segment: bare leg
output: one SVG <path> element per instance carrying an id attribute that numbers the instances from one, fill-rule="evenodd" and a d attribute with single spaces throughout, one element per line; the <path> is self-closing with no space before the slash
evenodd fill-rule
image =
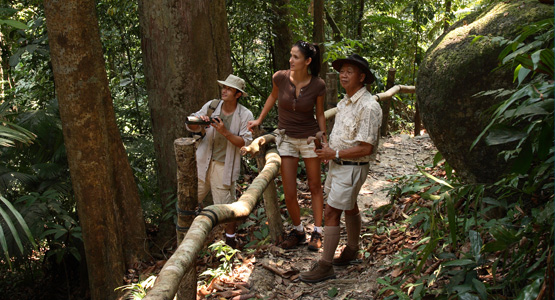
<path id="1" fill-rule="evenodd" d="M 319 158 L 306 158 L 304 160 L 308 179 L 308 183 L 311 194 L 311 198 L 313 214 L 314 218 L 314 225 L 320 227 L 322 226 L 323 208 L 323 197 L 321 177 L 321 167 Z"/>
<path id="2" fill-rule="evenodd" d="M 296 181 L 297 177 L 297 171 L 299 158 L 295 157 L 287 156 L 282 156 L 281 169 L 281 173 L 286 206 L 290 217 L 294 226 L 297 226 L 301 224 L 300 215 L 300 209 L 297 198 L 297 185 Z"/>

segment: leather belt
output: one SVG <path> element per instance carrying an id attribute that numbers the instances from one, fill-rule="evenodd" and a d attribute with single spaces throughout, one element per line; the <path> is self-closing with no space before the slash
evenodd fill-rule
<path id="1" fill-rule="evenodd" d="M 350 161 L 338 160 L 334 160 L 334 162 L 340 165 L 355 165 L 360 166 L 369 164 L 369 162 L 358 162 Z"/>

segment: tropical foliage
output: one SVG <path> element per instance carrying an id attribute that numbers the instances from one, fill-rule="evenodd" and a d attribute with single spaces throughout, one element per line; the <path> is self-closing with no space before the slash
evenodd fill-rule
<path id="1" fill-rule="evenodd" d="M 390 279 L 383 279 L 384 290 L 394 290 L 399 297 L 422 297 L 431 293 L 484 298 L 499 291 L 510 297 L 519 296 L 508 292 L 516 289 L 534 292 L 543 284 L 542 277 L 552 260 L 553 206 L 553 19 L 526 26 L 522 34 L 513 40 L 494 38 L 508 47 L 499 59 L 507 66 L 515 69 L 516 90 L 484 91 L 508 98 L 500 106 L 492 108 L 493 120 L 481 137 L 491 144 L 510 143 L 515 148 L 502 154 L 513 166 L 514 171 L 492 186 L 470 186 L 460 182 L 449 167 L 444 166 L 448 176 L 441 181 L 423 170 L 424 175 L 404 178 L 402 192 L 425 188 L 433 207 L 420 209 L 409 220 L 409 226 L 419 226 L 427 235 L 420 248 L 411 253 L 401 253 L 397 262 L 417 276 L 429 260 L 441 261 L 441 271 L 407 284 Z M 4 1 L 0 2 L 1 83 L 0 88 L 0 247 L 2 254 L 0 270 L 29 271 L 30 256 L 62 262 L 67 258 L 81 259 L 81 233 L 68 167 L 49 53 L 47 31 L 41 0 Z M 406 0 L 363 1 L 325 0 L 325 62 L 356 51 L 368 59 L 378 78 L 375 91 L 383 91 L 388 68 L 396 68 L 398 83 L 413 84 L 421 60 L 427 48 L 443 31 L 445 26 L 459 19 L 476 7 L 487 4 L 492 1 L 455 0 L 451 1 Z M 103 0 L 96 1 L 108 77 L 118 124 L 138 186 L 147 222 L 153 229 L 162 218 L 154 168 L 154 148 L 143 71 L 137 1 Z M 272 27 L 277 18 L 269 1 L 227 0 L 227 7 L 233 69 L 248 82 L 247 91 L 252 96 L 244 100 L 257 116 L 271 88 L 271 77 L 274 71 L 274 49 L 291 45 L 275 45 Z M 312 40 L 313 14 L 310 0 L 290 0 L 288 6 L 293 40 Z M 390 117 L 393 131 L 411 131 L 414 111 L 414 96 L 401 95 L 394 99 Z M 255 234 L 254 244 L 267 242 L 268 233 L 263 226 Z M 441 288 L 429 291 L 428 287 L 448 278 L 448 283 Z M 482 281 L 480 270 L 491 270 L 492 278 Z M 276 126 L 275 110 L 269 117 L 268 127 Z M 250 218 L 259 223 L 264 217 L 260 211 Z M 140 290 L 147 287 L 131 285 L 130 289 Z M 461 246 L 469 251 L 455 252 Z M 454 209 L 465 213 L 455 215 Z"/>
<path id="2" fill-rule="evenodd" d="M 554 90 L 553 79 L 554 69 L 553 18 L 523 27 L 521 34 L 511 40 L 499 37 L 492 38 L 507 46 L 499 57 L 503 67 L 510 67 L 514 69 L 516 88 L 512 90 L 485 91 L 481 93 L 494 94 L 507 99 L 492 109 L 493 119 L 473 144 L 484 138 L 489 145 L 508 144 L 515 147 L 500 154 L 512 167 L 509 173 L 492 185 L 471 185 L 460 181 L 446 163 L 442 163 L 444 178 L 432 175 L 429 171 L 441 162 L 441 153 L 437 155 L 433 165 L 419 175 L 402 178 L 395 194 L 399 195 L 425 191 L 421 196 L 430 202 L 430 206 L 420 206 L 406 221 L 406 226 L 419 228 L 425 233 L 417 248 L 412 251 L 401 251 L 394 263 L 407 271 L 404 276 L 393 278 L 388 277 L 378 280 L 384 286 L 379 293 L 385 298 L 422 299 L 428 296 L 444 299 L 457 296 L 461 299 L 540 299 L 546 296 L 553 279 L 554 209 L 554 160 L 553 129 Z M 434 272 L 424 272 L 424 268 L 430 269 Z"/>

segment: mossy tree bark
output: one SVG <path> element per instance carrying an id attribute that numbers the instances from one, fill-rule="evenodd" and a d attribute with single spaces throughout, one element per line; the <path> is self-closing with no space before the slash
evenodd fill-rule
<path id="1" fill-rule="evenodd" d="M 117 294 L 113 289 L 121 285 L 126 266 L 144 257 L 145 227 L 138 192 L 116 123 L 114 110 L 107 79 L 94 0 L 75 2 L 76 1 L 45 0 L 44 4 L 52 64 L 66 149 L 73 187 L 76 199 L 79 218 L 82 229 L 92 299 L 115 299 Z"/>
<path id="2" fill-rule="evenodd" d="M 490 121 L 492 114 L 490 107 L 506 99 L 492 95 L 475 96 L 478 92 L 515 88 L 512 68 L 498 68 L 498 57 L 505 46 L 495 40 L 500 36 L 512 40 L 524 26 L 547 18 L 553 18 L 553 6 L 544 4 L 534 0 L 525 0 L 517 2 L 496 2 L 481 10 L 474 12 L 450 27 L 450 31 L 439 37 L 428 49 L 418 71 L 417 96 L 418 105 L 424 125 L 435 145 L 451 167 L 456 170 L 458 175 L 468 182 L 494 183 L 509 167 L 499 153 L 507 149 L 507 145 L 489 146 L 482 141 L 470 151 L 470 146 Z M 475 40 L 477 36 L 483 37 Z"/>

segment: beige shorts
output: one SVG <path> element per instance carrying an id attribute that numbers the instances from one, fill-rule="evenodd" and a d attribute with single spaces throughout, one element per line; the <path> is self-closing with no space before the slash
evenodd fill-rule
<path id="1" fill-rule="evenodd" d="M 327 195 L 327 204 L 334 208 L 341 210 L 350 210 L 354 208 L 357 200 L 358 194 L 367 177 L 369 170 L 369 164 L 360 166 L 348 165 L 339 165 L 332 161 L 330 161 L 328 175 L 325 182 L 324 191 Z"/>
<path id="2" fill-rule="evenodd" d="M 228 204 L 232 203 L 236 201 L 235 186 L 235 182 L 232 182 L 230 186 L 224 186 L 222 183 L 222 179 L 224 172 L 224 163 L 216 161 L 211 161 L 207 172 L 206 181 L 198 180 L 198 197 L 199 201 L 203 200 L 211 191 L 214 204 Z"/>
<path id="3" fill-rule="evenodd" d="M 314 151 L 315 147 L 314 142 L 307 144 L 307 138 L 292 138 L 285 134 L 278 134 L 276 137 L 276 143 L 278 152 L 280 156 L 286 156 L 308 158 L 313 158 L 318 157 Z"/>

